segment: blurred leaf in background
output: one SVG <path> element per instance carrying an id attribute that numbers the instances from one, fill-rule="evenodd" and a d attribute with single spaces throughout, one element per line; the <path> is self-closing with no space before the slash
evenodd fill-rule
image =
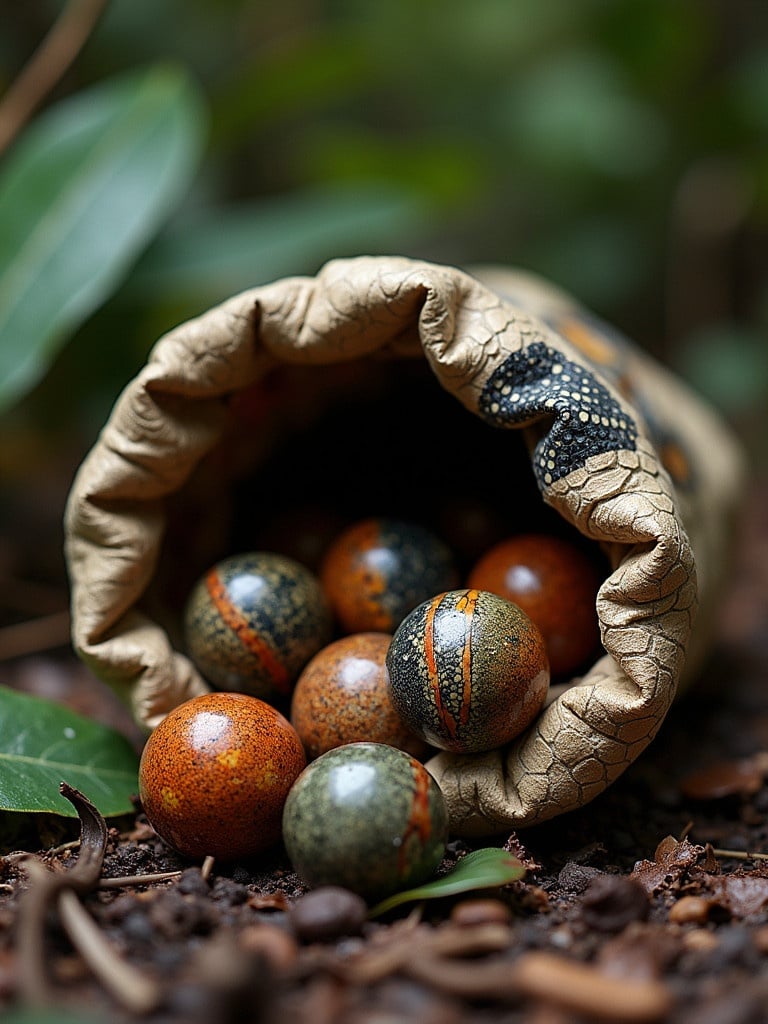
<path id="1" fill-rule="evenodd" d="M 0 413 L 41 379 L 58 348 L 117 287 L 140 252 L 157 231 L 188 186 L 201 153 L 204 127 L 204 102 L 184 69 L 160 66 L 96 85 L 48 109 L 29 129 L 11 153 L 0 175 Z"/>

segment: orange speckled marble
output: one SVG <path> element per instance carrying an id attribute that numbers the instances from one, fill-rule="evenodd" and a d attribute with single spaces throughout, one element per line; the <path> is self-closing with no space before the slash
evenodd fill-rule
<path id="1" fill-rule="evenodd" d="M 406 726 L 394 708 L 389 697 L 388 676 L 385 661 L 392 637 L 389 633 L 365 632 L 344 637 L 328 645 L 315 655 L 301 674 L 294 690 L 291 707 L 291 721 L 304 745 L 308 759 L 312 760 L 328 750 L 350 742 L 365 741 L 385 743 L 419 757 L 424 756 L 430 747 Z"/>
<path id="2" fill-rule="evenodd" d="M 370 631 L 392 632 L 411 609 L 432 595 L 455 585 L 457 576 L 452 554 L 443 541 L 421 525 L 385 517 L 371 517 L 354 523 L 342 532 L 330 546 L 321 564 L 320 581 L 342 631 L 347 634 Z"/>
<path id="3" fill-rule="evenodd" d="M 596 652 L 600 637 L 595 605 L 597 592 L 602 580 L 596 564 L 584 551 L 569 541 L 556 536 L 528 533 L 503 540 L 484 553 L 470 572 L 467 583 L 472 588 L 490 591 L 518 605 L 538 626 L 544 638 L 553 676 L 565 675 L 582 667 L 586 659 Z"/>
<path id="4" fill-rule="evenodd" d="M 289 789 L 307 763 L 302 743 L 290 722 L 272 706 L 257 698 L 237 693 L 210 693 L 193 698 L 171 711 L 149 736 L 142 753 L 139 771 L 139 793 L 147 819 L 163 840 L 184 856 L 195 859 L 210 855 L 224 862 L 254 856 L 280 839 L 283 808 Z"/>

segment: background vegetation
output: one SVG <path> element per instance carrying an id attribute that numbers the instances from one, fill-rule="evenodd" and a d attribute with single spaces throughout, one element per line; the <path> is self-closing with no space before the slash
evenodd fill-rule
<path id="1" fill-rule="evenodd" d="M 1 0 L 0 10 L 0 453 L 0 614 L 8 623 L 57 609 L 63 580 L 60 517 L 71 477 L 123 387 L 160 333 L 236 291 L 290 274 L 315 272 L 327 259 L 343 255 L 397 253 L 463 266 L 492 261 L 532 268 L 565 287 L 669 364 L 718 405 L 741 433 L 759 470 L 768 462 L 764 413 L 768 387 L 768 146 L 768 6 L 758 0 L 349 0 L 113 0 L 104 4 L 87 0 Z M 13 104 L 25 69 L 56 20 L 72 60 L 14 125 Z M 73 46 L 78 29 L 93 16 L 81 50 Z"/>

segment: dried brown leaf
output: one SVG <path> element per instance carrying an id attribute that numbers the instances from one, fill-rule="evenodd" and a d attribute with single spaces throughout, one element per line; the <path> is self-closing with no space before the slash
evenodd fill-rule
<path id="1" fill-rule="evenodd" d="M 753 795 L 761 788 L 765 773 L 765 767 L 757 757 L 739 760 L 720 761 L 685 776 L 680 783 L 680 789 L 683 795 L 694 800 L 714 800 L 736 795 L 743 796 Z"/>
<path id="2" fill-rule="evenodd" d="M 768 878 L 749 873 L 737 871 L 727 875 L 707 876 L 704 884 L 711 893 L 713 900 L 723 907 L 735 918 L 746 918 L 761 912 L 768 902 Z"/>
<path id="3" fill-rule="evenodd" d="M 704 853 L 704 848 L 693 844 L 686 838 L 680 841 L 669 835 L 660 842 L 656 849 L 653 861 L 644 860 L 636 862 L 630 877 L 641 884 L 649 895 L 661 890 L 679 887 Z"/>

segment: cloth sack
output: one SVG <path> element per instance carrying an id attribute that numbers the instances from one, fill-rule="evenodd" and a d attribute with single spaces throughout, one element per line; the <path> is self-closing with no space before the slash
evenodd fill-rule
<path id="1" fill-rule="evenodd" d="M 282 364 L 310 367 L 397 360 L 425 360 L 435 385 L 456 398 L 466 411 L 523 453 L 543 503 L 603 550 L 610 566 L 596 603 L 604 653 L 582 676 L 558 687 L 532 727 L 506 747 L 481 754 L 438 753 L 427 762 L 448 803 L 453 835 L 492 835 L 538 823 L 593 800 L 635 760 L 656 735 L 675 696 L 701 670 L 726 574 L 745 475 L 744 454 L 722 417 L 671 372 L 553 285 L 518 268 L 479 266 L 462 269 L 399 257 L 361 257 L 329 261 L 315 276 L 286 278 L 241 293 L 163 335 L 153 348 L 146 364 L 124 390 L 73 482 L 65 513 L 65 551 L 71 587 L 73 647 L 98 677 L 129 690 L 136 719 L 149 731 L 176 705 L 210 688 L 165 628 L 143 603 L 165 544 L 168 504 L 233 423 L 237 399 Z M 266 442 L 254 428 L 252 446 Z"/>

